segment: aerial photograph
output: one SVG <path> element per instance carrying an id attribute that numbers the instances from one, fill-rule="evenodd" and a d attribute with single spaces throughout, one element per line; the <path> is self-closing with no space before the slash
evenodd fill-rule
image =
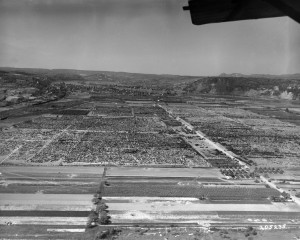
<path id="1" fill-rule="evenodd" d="M 112 240 L 300 240 L 300 0 L 0 0 L 0 239 Z"/>

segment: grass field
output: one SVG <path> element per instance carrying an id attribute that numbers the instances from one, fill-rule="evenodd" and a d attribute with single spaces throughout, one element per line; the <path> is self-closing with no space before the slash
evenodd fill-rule
<path id="1" fill-rule="evenodd" d="M 181 184 L 175 183 L 169 183 L 145 182 L 121 182 L 112 182 L 109 186 L 105 188 L 105 196 L 147 196 L 152 197 L 156 196 L 161 197 L 199 197 L 206 196 L 212 200 L 224 200 L 263 199 L 267 198 L 271 196 L 278 196 L 281 194 L 279 192 L 273 189 L 263 188 L 249 188 L 240 186 L 236 188 L 230 188 L 222 187 L 224 188 L 204 186 L 196 182 L 191 182 L 184 184 L 182 181 Z"/>

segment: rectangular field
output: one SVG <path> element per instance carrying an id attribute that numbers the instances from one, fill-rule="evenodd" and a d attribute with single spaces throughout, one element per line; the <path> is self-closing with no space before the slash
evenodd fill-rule
<path id="1" fill-rule="evenodd" d="M 216 187 L 204 186 L 196 182 L 186 182 L 168 183 L 164 182 L 162 183 L 147 181 L 149 182 L 129 182 L 119 181 L 121 182 L 112 181 L 109 186 L 105 187 L 105 196 L 110 197 L 114 196 L 117 197 L 125 196 L 140 197 L 195 197 L 199 198 L 204 197 L 208 198 L 210 200 L 262 200 L 270 197 L 271 196 L 278 196 L 281 194 L 279 192 L 273 189 L 267 188 L 250 188 L 239 186 L 235 188 L 229 187 Z"/>

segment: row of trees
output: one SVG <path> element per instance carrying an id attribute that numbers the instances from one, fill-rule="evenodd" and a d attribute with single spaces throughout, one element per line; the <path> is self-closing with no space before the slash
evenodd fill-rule
<path id="1" fill-rule="evenodd" d="M 108 185 L 107 181 L 105 181 L 106 168 L 105 168 L 98 188 L 96 194 L 94 194 L 94 199 L 93 197 L 92 201 L 95 205 L 95 209 L 91 211 L 90 215 L 88 217 L 87 227 L 93 227 L 99 224 L 102 225 L 106 225 L 111 223 L 110 218 L 108 214 L 108 207 L 105 202 L 102 198 L 104 191 L 105 185 Z"/>
<path id="2" fill-rule="evenodd" d="M 285 171 L 279 168 L 270 167 L 266 168 L 268 167 L 255 167 L 255 170 L 253 171 L 260 173 L 272 173 L 276 174 L 277 173 L 283 174 L 284 172 Z"/>

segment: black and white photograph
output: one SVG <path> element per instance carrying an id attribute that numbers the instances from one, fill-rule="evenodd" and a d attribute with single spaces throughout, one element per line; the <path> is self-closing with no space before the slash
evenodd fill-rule
<path id="1" fill-rule="evenodd" d="M 85 240 L 300 240 L 300 0 L 0 0 L 0 239 Z"/>

